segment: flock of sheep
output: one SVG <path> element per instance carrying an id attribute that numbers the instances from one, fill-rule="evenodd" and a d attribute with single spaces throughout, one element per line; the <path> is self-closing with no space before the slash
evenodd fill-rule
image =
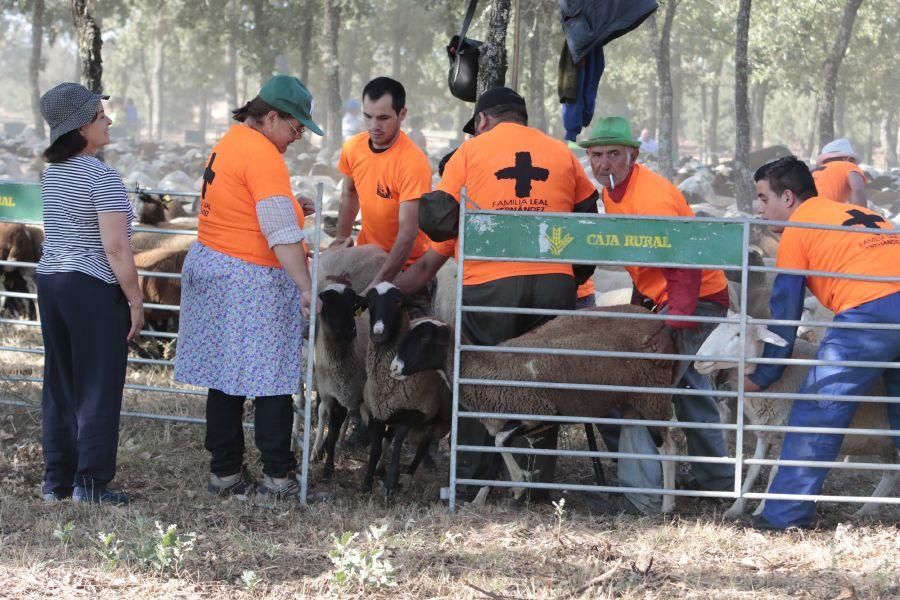
<path id="1" fill-rule="evenodd" d="M 429 462 L 432 441 L 444 437 L 450 429 L 456 266 L 452 260 L 439 272 L 433 318 L 409 319 L 400 290 L 383 283 L 360 297 L 387 255 L 377 247 L 366 247 L 322 251 L 318 272 L 322 308 L 315 343 L 315 384 L 320 406 L 313 455 L 324 456 L 323 477 L 333 475 L 338 444 L 349 413 L 359 412 L 368 424 L 370 456 L 360 489 L 371 491 L 375 476 L 384 473 L 383 488 L 389 494 L 397 490 L 403 441 L 413 442 L 417 453 L 406 471 L 413 474 L 421 462 Z M 623 386 L 670 387 L 673 375 L 673 361 L 603 357 L 603 351 L 638 352 L 654 321 L 628 317 L 644 310 L 630 306 L 631 280 L 623 270 L 600 268 L 595 275 L 597 306 L 623 316 L 562 316 L 492 352 L 465 352 L 461 354 L 460 377 L 486 380 L 559 381 L 586 386 L 612 386 L 608 389 L 571 390 L 485 385 L 461 387 L 460 408 L 473 412 L 510 413 L 557 417 L 608 417 L 615 408 L 630 418 L 667 422 L 674 417 L 670 397 L 664 394 L 631 394 L 615 390 Z M 148 328 L 177 332 L 177 312 L 166 308 L 180 303 L 180 278 L 164 276 L 179 273 L 189 246 L 196 238 L 196 213 L 189 197 L 132 194 L 138 227 L 132 239 L 148 312 Z M 127 187 L 193 192 L 200 186 L 192 174 L 201 174 L 207 149 L 125 141 L 106 146 L 105 159 L 122 173 Z M 698 214 L 717 217 L 741 216 L 735 207 L 729 166 L 711 168 L 690 160 L 682 162 L 678 184 Z M 341 182 L 332 165 L 309 154 L 286 156 L 293 173 L 306 173 L 292 179 L 296 193 L 314 197 L 316 184 L 324 185 L 324 247 L 328 245 L 337 214 Z M 37 157 L 44 144 L 26 134 L 0 141 L 0 179 L 37 181 L 42 165 Z M 0 227 L 0 260 L 38 262 L 43 232 L 39 226 L 2 223 Z M 900 225 L 900 173 L 870 171 L 869 204 Z M 482 420 L 498 446 L 506 447 L 514 437 L 538 435 L 547 423 L 538 420 L 493 418 Z M 790 401 L 746 397 L 744 418 L 753 425 L 785 425 Z M 874 455 L 895 463 L 899 456 L 889 437 L 846 436 L 842 453 Z M 753 317 L 767 318 L 771 273 L 750 272 L 747 313 Z M 738 356 L 736 325 L 722 324 L 697 354 L 711 357 Z M 34 293 L 33 269 L 5 265 L 1 284 L 6 291 Z M 852 427 L 889 429 L 883 405 L 862 403 Z M 771 266 L 778 241 L 761 231 L 750 257 L 751 264 Z M 791 365 L 773 392 L 795 393 L 799 388 L 807 367 Z M 754 458 L 771 457 L 781 433 L 757 431 Z M 747 357 L 758 356 L 771 335 L 763 326 L 749 327 Z M 21 297 L 1 296 L 4 311 L 36 320 L 36 307 L 22 304 Z M 794 359 L 815 357 L 815 329 L 809 330 L 795 348 Z M 668 427 L 654 427 L 664 456 L 679 452 Z M 521 483 L 529 477 L 509 452 L 502 455 L 511 480 Z M 873 496 L 891 495 L 899 471 L 886 471 Z M 696 366 L 704 372 L 730 371 L 737 363 L 699 360 Z M 828 313 L 811 297 L 803 318 L 828 321 Z M 665 489 L 675 489 L 674 461 L 663 461 Z M 557 355 L 531 355 L 523 349 L 538 347 L 575 350 Z M 761 466 L 750 465 L 743 484 L 744 493 L 751 490 Z M 738 499 L 725 515 L 736 519 L 744 511 L 746 499 Z M 729 282 L 732 305 L 738 307 L 740 282 Z M 734 377 L 717 377 L 721 388 L 734 391 Z M 663 511 L 674 509 L 674 496 L 664 494 Z M 723 422 L 735 423 L 723 401 Z M 870 502 L 859 511 L 863 515 L 878 507 Z M 384 441 L 393 445 L 382 459 Z M 477 501 L 484 502 L 488 491 L 484 488 Z M 313 219 L 306 220 L 311 239 Z M 884 396 L 883 388 L 869 393 Z"/>

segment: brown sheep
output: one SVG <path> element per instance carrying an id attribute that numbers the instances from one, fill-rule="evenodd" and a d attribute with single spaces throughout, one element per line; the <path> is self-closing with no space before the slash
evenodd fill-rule
<path id="1" fill-rule="evenodd" d="M 180 274 L 188 251 L 187 247 L 179 249 L 160 248 L 135 254 L 135 263 L 139 271 L 147 271 Z M 139 276 L 139 280 L 144 302 L 157 304 L 180 305 L 181 278 Z M 145 310 L 145 318 L 148 325 L 157 330 L 166 330 L 171 323 L 177 330 L 178 312 L 151 308 Z"/>
<path id="2" fill-rule="evenodd" d="M 42 246 L 44 238 L 44 231 L 39 227 L 13 223 L 0 223 L 0 260 L 37 263 L 42 255 Z M 36 293 L 35 267 L 19 267 L 11 265 L 5 265 L 2 270 L 2 289 L 18 292 Z M 5 296 L 0 299 L 0 304 L 4 308 L 9 307 L 12 313 L 25 316 L 33 320 L 38 316 L 36 303 L 30 300 L 11 298 Z"/>

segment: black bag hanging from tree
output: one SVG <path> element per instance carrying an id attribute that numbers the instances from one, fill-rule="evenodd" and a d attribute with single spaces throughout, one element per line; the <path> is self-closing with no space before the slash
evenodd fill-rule
<path id="1" fill-rule="evenodd" d="M 452 37 L 447 49 L 450 66 L 448 76 L 448 84 L 452 95 L 464 101 L 475 102 L 477 95 L 477 81 L 480 47 L 483 42 L 464 37 L 476 11 L 477 0 L 470 0 L 462 26 L 460 34 Z"/>

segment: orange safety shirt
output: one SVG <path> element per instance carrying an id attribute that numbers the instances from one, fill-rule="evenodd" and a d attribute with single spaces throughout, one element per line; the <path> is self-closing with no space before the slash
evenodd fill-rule
<path id="1" fill-rule="evenodd" d="M 397 239 L 399 227 L 399 212 L 401 203 L 418 200 L 431 190 L 432 175 L 430 165 L 424 153 L 401 131 L 393 145 L 384 150 L 375 150 L 371 147 L 369 133 L 363 132 L 352 137 L 343 146 L 338 166 L 341 172 L 352 178 L 359 197 L 362 227 L 357 240 L 357 245 L 376 244 L 389 253 Z M 408 266 L 428 250 L 429 244 L 427 236 L 420 229 L 405 266 Z"/>
<path id="2" fill-rule="evenodd" d="M 506 211 L 573 212 L 575 205 L 591 199 L 597 193 L 574 154 L 563 142 L 550 137 L 538 130 L 517 123 L 501 122 L 490 130 L 464 142 L 449 160 L 437 189 L 453 196 L 459 202 L 462 187 L 466 188 L 468 198 L 482 210 Z M 463 285 L 477 285 L 508 277 L 544 274 L 573 274 L 571 265 L 555 263 L 496 262 L 467 260 L 464 268 Z M 449 250 L 456 252 L 455 240 L 431 246 L 445 256 L 450 256 Z"/>
<path id="3" fill-rule="evenodd" d="M 871 276 L 900 276 L 900 235 L 871 234 L 786 227 L 780 241 L 776 261 L 777 267 L 782 268 Z M 900 282 L 872 282 L 825 277 L 807 276 L 807 286 L 823 305 L 836 314 L 865 303 L 900 291 Z M 867 208 L 835 202 L 823 197 L 814 197 L 803 202 L 792 214 L 788 221 L 867 228 L 893 229 L 891 223 Z"/>
<path id="4" fill-rule="evenodd" d="M 865 174 L 857 165 L 849 161 L 842 161 L 834 160 L 826 163 L 812 172 L 817 190 L 817 196 L 827 198 L 836 202 L 846 203 L 850 200 L 851 192 L 849 181 L 850 173 L 858 173 L 865 182 Z"/>
<path id="5" fill-rule="evenodd" d="M 594 283 L 593 276 L 592 276 L 578 287 L 576 294 L 576 299 L 581 299 L 587 297 L 594 297 L 596 289 Z"/>
<path id="6" fill-rule="evenodd" d="M 604 187 L 602 199 L 606 214 L 693 217 L 694 213 L 679 190 L 663 177 L 636 163 L 626 183 L 626 189 L 620 201 L 615 201 Z M 662 268 L 654 267 L 626 266 L 638 291 L 652 300 L 659 307 L 668 301 L 668 284 Z M 699 294 L 700 299 L 716 295 L 727 287 L 727 281 L 722 270 L 703 270 Z"/>
<path id="7" fill-rule="evenodd" d="M 303 211 L 292 194 L 288 169 L 280 152 L 263 134 L 242 123 L 232 126 L 212 150 L 205 168 L 198 217 L 198 240 L 211 249 L 257 265 L 281 268 L 280 263 L 260 229 L 255 204 L 268 197 L 281 196 L 292 198 L 298 224 L 302 229 L 304 221 Z"/>

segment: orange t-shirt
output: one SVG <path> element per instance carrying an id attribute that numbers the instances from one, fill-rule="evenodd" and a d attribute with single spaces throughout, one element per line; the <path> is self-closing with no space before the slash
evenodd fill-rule
<path id="1" fill-rule="evenodd" d="M 271 196 L 284 196 L 292 199 L 299 226 L 303 228 L 304 216 L 301 208 L 292 194 L 288 169 L 281 154 L 265 136 L 246 125 L 235 124 L 222 138 L 213 149 L 206 165 L 198 218 L 198 240 L 206 246 L 233 257 L 263 266 L 281 268 L 278 260 L 260 229 L 256 209 L 256 203 Z"/>
<path id="2" fill-rule="evenodd" d="M 694 213 L 679 190 L 667 180 L 637 163 L 633 168 L 627 183 L 627 188 L 621 202 L 615 202 L 604 187 L 602 199 L 606 214 L 693 217 Z M 667 281 L 660 267 L 630 266 L 626 267 L 636 287 L 640 293 L 652 299 L 658 307 L 667 301 Z M 722 270 L 703 270 L 699 298 L 714 295 L 727 287 L 727 281 Z"/>
<path id="3" fill-rule="evenodd" d="M 900 276 L 900 235 L 871 234 L 794 228 L 788 227 L 781 236 L 775 266 L 787 269 L 811 270 L 867 276 Z M 807 276 L 807 286 L 823 305 L 837 314 L 865 303 L 900 291 L 900 282 L 876 282 Z M 893 230 L 892 224 L 876 213 L 863 207 L 830 201 L 826 198 L 814 197 L 803 202 L 790 217 L 789 221 L 833 225 L 849 225 Z"/>
<path id="4" fill-rule="evenodd" d="M 849 173 L 858 173 L 865 183 L 865 173 L 855 164 L 848 161 L 829 161 L 812 172 L 817 190 L 817 196 L 844 203 L 848 202 L 851 196 L 851 189 L 849 183 Z"/>
<path id="5" fill-rule="evenodd" d="M 341 172 L 352 178 L 359 197 L 362 227 L 356 244 L 376 244 L 389 253 L 396 240 L 399 228 L 400 203 L 417 200 L 430 191 L 432 178 L 430 165 L 424 153 L 401 131 L 393 146 L 383 151 L 374 151 L 369 144 L 370 139 L 367 131 L 351 137 L 343 146 L 338 166 Z M 429 242 L 427 236 L 420 229 L 405 266 L 408 266 L 428 250 Z"/>
<path id="6" fill-rule="evenodd" d="M 575 205 L 590 198 L 596 191 L 573 152 L 563 143 L 533 128 L 518 124 L 503 122 L 486 132 L 464 142 L 447 163 L 438 189 L 451 195 L 459 201 L 461 189 L 466 188 L 468 198 L 484 210 L 506 211 L 573 212 Z M 464 285 L 477 285 L 507 277 L 540 274 L 573 274 L 571 265 L 555 263 L 498 262 L 466 260 L 463 281 Z"/>

